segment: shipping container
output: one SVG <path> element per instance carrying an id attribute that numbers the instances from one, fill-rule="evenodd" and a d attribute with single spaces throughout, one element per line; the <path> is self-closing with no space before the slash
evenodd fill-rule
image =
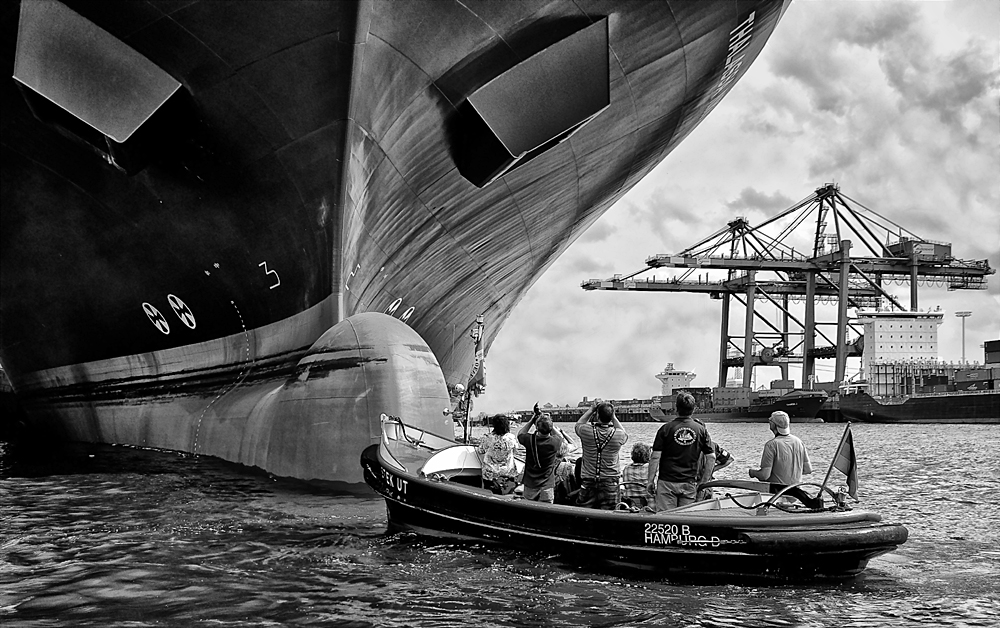
<path id="1" fill-rule="evenodd" d="M 955 387 L 956 391 L 966 391 L 989 390 L 993 389 L 993 380 L 981 380 L 979 381 L 972 381 L 956 382 Z"/>
<path id="2" fill-rule="evenodd" d="M 751 392 L 749 388 L 741 387 L 738 388 L 724 387 L 713 388 L 713 392 L 715 399 L 749 399 L 750 393 Z"/>
<path id="3" fill-rule="evenodd" d="M 963 369 L 955 371 L 955 383 L 974 381 L 983 381 L 991 379 L 990 370 L 985 368 L 973 368 L 969 369 Z"/>
<path id="4" fill-rule="evenodd" d="M 954 386 L 949 384 L 936 384 L 934 385 L 926 385 L 917 389 L 922 393 L 945 393 L 950 392 L 955 390 Z"/>

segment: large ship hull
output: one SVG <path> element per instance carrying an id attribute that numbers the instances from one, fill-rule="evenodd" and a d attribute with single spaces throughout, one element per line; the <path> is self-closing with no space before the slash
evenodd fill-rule
<path id="1" fill-rule="evenodd" d="M 890 401 L 885 401 L 875 398 L 864 392 L 839 395 L 839 409 L 845 420 L 858 422 L 887 423 L 1000 423 L 1000 390 L 978 391 L 980 392 L 927 394 L 916 395 Z"/>
<path id="2" fill-rule="evenodd" d="M 687 136 L 745 72 L 780 19 L 788 1 L 650 2 L 395 3 L 373 2 L 10 2 L 0 8 L 6 76 L 3 89 L 0 296 L 0 358 L 33 428 L 48 437 L 119 443 L 213 455 L 291 477 L 360 483 L 357 454 L 377 439 L 381 412 L 421 418 L 428 430 L 447 431 L 454 384 L 467 382 L 475 348 L 467 336 L 482 315 L 486 348 L 531 284 L 580 234 Z M 512 96 L 525 107 L 502 106 Z"/>

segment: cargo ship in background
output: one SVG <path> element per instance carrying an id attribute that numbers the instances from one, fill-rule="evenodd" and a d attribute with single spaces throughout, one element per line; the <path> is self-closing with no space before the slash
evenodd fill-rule
<path id="1" fill-rule="evenodd" d="M 683 391 L 692 394 L 696 402 L 694 416 L 706 422 L 767 422 L 773 411 L 785 411 L 793 422 L 825 422 L 818 415 L 829 395 L 821 390 L 804 390 L 794 388 L 791 380 L 773 380 L 769 388 L 755 391 L 741 386 L 734 380 L 730 386 L 713 388 L 689 386 L 696 377 L 695 373 L 674 368 L 674 363 L 668 363 L 663 371 L 655 375 L 661 382 L 661 394 L 647 399 L 634 399 L 606 400 L 614 405 L 617 418 L 623 422 L 662 422 L 672 420 L 676 415 L 674 406 L 676 394 Z M 545 406 L 544 411 L 550 413 L 555 421 L 574 422 L 594 403 L 586 397 L 575 406 Z M 521 417 L 531 416 L 530 410 L 516 413 Z"/>
<path id="2" fill-rule="evenodd" d="M 791 390 L 773 389 L 761 391 L 751 391 L 741 390 L 737 400 L 725 399 L 724 389 L 710 389 L 697 388 L 687 390 L 695 397 L 696 403 L 695 416 L 706 422 L 759 422 L 766 423 L 773 412 L 778 411 L 787 412 L 792 423 L 821 423 L 825 421 L 818 414 L 827 400 L 828 394 L 821 390 L 809 390 L 795 389 Z M 661 398 L 659 403 L 654 403 L 649 409 L 649 418 L 655 421 L 670 421 L 676 416 L 673 398 Z M 714 400 L 722 396 L 721 404 Z M 749 393 L 744 399 L 743 393 Z"/>
<path id="3" fill-rule="evenodd" d="M 429 431 L 451 433 L 451 419 L 441 414 L 468 380 L 476 349 L 467 336 L 481 324 L 484 353 L 528 288 L 594 221 L 671 152 L 727 94 L 762 50 L 790 0 L 607 2 L 529 0 L 507 3 L 295 2 L 105 2 L 25 0 L 0 5 L 4 67 L 0 217 L 0 359 L 32 431 L 43 438 L 122 444 L 216 456 L 283 476 L 352 484 L 363 482 L 357 457 L 380 437 L 380 413 L 399 415 Z"/>
<path id="4" fill-rule="evenodd" d="M 662 372 L 655 375 L 661 382 L 661 394 L 649 408 L 649 420 L 662 421 L 672 420 L 676 414 L 674 406 L 676 394 L 683 391 L 692 394 L 696 403 L 695 416 L 707 422 L 766 422 L 774 411 L 785 411 L 793 422 L 824 422 L 818 415 L 827 398 L 827 393 L 821 390 L 804 390 L 795 388 L 792 380 L 773 380 L 767 389 L 756 390 L 742 386 L 738 380 L 730 381 L 726 387 L 691 387 L 691 383 L 696 377 L 695 373 L 674 368 L 673 363 L 668 363 Z"/>
<path id="5" fill-rule="evenodd" d="M 932 312 L 859 312 L 859 318 L 865 326 L 862 380 L 849 382 L 840 388 L 837 401 L 842 419 L 847 421 L 881 423 L 1000 423 L 1000 340 L 985 342 L 984 363 L 948 363 L 937 360 L 937 328 L 943 321 L 944 313 L 939 310 Z"/>

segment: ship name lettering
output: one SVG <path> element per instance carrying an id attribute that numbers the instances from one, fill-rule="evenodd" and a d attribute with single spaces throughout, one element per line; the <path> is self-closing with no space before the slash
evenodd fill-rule
<path id="1" fill-rule="evenodd" d="M 716 101 L 722 97 L 724 92 L 735 78 L 743 62 L 745 55 L 745 49 L 749 44 L 752 38 L 755 15 L 755 11 L 750 13 L 746 20 L 730 32 L 730 40 L 726 62 L 723 71 L 711 100 Z"/>
<path id="2" fill-rule="evenodd" d="M 394 494 L 394 496 L 400 499 L 404 499 L 407 493 L 408 481 L 393 475 L 383 468 L 381 471 L 382 479 L 383 483 L 389 492 Z"/>

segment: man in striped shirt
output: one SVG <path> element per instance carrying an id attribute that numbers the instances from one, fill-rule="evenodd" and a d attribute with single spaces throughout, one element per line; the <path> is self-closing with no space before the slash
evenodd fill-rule
<path id="1" fill-rule="evenodd" d="M 577 505 L 599 509 L 613 510 L 618 503 L 620 475 L 619 470 L 619 450 L 628 439 L 628 435 L 615 415 L 613 406 L 606 402 L 596 403 L 582 415 L 575 426 L 575 430 L 581 441 L 583 452 L 582 458 L 581 487 Z"/>

